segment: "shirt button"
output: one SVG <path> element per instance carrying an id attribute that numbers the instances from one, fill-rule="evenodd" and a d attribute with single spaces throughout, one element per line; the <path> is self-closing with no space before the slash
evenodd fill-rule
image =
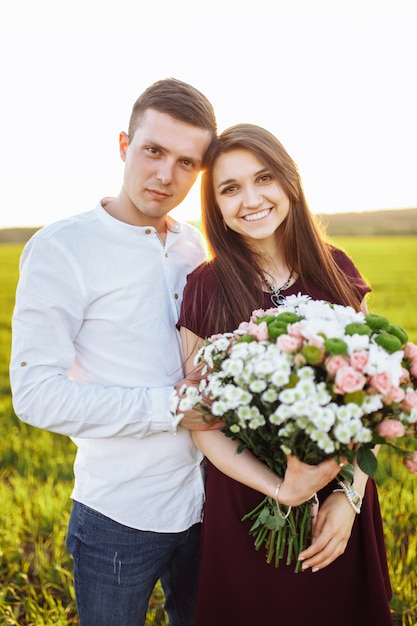
<path id="1" fill-rule="evenodd" d="M 165 252 L 165 257 L 168 258 L 168 254 L 169 253 Z"/>
<path id="2" fill-rule="evenodd" d="M 20 366 L 25 367 L 23 366 L 27 366 L 27 362 L 26 361 L 22 361 L 20 364 Z"/>
<path id="3" fill-rule="evenodd" d="M 174 293 L 174 298 L 176 299 L 180 298 L 179 297 L 178 293 Z"/>
<path id="4" fill-rule="evenodd" d="M 151 230 L 151 229 L 146 229 L 145 232 L 145 234 L 149 235 L 149 233 L 150 235 L 152 231 Z"/>

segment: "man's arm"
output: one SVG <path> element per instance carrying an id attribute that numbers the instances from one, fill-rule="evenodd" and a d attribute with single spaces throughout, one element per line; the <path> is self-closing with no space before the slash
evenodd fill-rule
<path id="1" fill-rule="evenodd" d="M 49 241 L 43 241 L 39 251 L 37 242 L 32 242 L 26 247 L 22 258 L 20 279 L 16 295 L 16 304 L 12 322 L 12 352 L 10 375 L 14 408 L 20 419 L 34 426 L 73 437 L 146 436 L 155 432 L 174 430 L 168 411 L 170 397 L 174 387 L 149 388 L 113 386 L 77 381 L 72 378 L 75 355 L 74 343 L 84 320 L 85 298 L 85 287 L 70 254 Z"/>

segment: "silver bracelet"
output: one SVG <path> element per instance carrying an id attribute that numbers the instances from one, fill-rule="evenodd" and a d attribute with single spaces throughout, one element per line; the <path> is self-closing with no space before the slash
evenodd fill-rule
<path id="1" fill-rule="evenodd" d="M 333 492 L 343 492 L 346 496 L 351 506 L 356 514 L 360 514 L 362 502 L 362 497 L 356 492 L 349 487 L 343 482 L 339 480 L 338 485 L 342 488 L 333 490 Z"/>
<path id="2" fill-rule="evenodd" d="M 282 519 L 284 519 L 288 518 L 292 508 L 291 506 L 288 506 L 287 510 L 285 514 L 283 514 L 278 501 L 279 491 L 282 484 L 281 482 L 277 484 L 277 485 L 275 493 L 275 499 L 277 507 L 277 511 L 279 515 Z"/>

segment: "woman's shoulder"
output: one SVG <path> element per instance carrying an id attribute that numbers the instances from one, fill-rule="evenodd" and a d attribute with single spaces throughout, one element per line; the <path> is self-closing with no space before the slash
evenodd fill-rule
<path id="1" fill-rule="evenodd" d="M 205 261 L 195 268 L 191 273 L 187 275 L 187 282 L 186 287 L 195 289 L 197 285 L 200 289 L 202 286 L 211 287 L 215 285 L 215 276 L 213 271 L 211 261 Z"/>

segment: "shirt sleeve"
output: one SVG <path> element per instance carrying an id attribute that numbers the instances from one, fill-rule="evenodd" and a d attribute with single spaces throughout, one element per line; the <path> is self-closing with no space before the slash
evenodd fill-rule
<path id="1" fill-rule="evenodd" d="M 352 260 L 342 249 L 334 248 L 332 253 L 337 264 L 346 275 L 361 299 L 368 293 L 371 291 L 371 288 L 364 279 Z"/>
<path id="2" fill-rule="evenodd" d="M 129 388 L 81 382 L 72 378 L 75 355 L 74 341 L 81 327 L 85 303 L 85 287 L 68 252 L 49 240 L 42 241 L 41 252 L 35 241 L 29 242 L 22 255 L 21 270 L 12 322 L 12 351 L 10 367 L 10 377 L 14 409 L 21 420 L 37 427 L 73 437 L 85 437 L 104 438 L 118 436 L 131 436 L 144 437 L 156 432 L 167 431 L 175 432 L 175 427 L 169 414 L 169 406 L 174 387 L 146 388 L 141 387 Z"/>

